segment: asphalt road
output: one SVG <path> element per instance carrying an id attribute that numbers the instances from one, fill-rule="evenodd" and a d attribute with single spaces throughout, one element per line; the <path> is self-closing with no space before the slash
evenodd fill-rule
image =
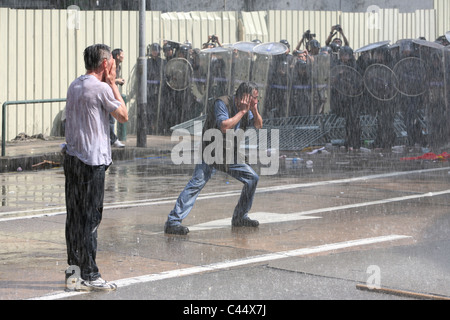
<path id="1" fill-rule="evenodd" d="M 97 259 L 103 279 L 116 282 L 118 290 L 110 293 L 77 293 L 64 291 L 65 250 L 64 229 L 64 177 L 60 168 L 42 171 L 1 174 L 3 195 L 0 216 L 0 299 L 149 300 L 181 300 L 171 312 L 175 314 L 200 311 L 186 300 L 213 300 L 217 301 L 249 300 L 264 302 L 279 300 L 373 300 L 450 298 L 448 279 L 450 274 L 449 231 L 450 168 L 446 162 L 403 162 L 394 156 L 335 154 L 310 155 L 313 165 L 306 166 L 306 161 L 282 164 L 279 175 L 261 177 L 254 203 L 250 216 L 260 220 L 259 229 L 231 228 L 231 215 L 241 190 L 240 183 L 219 172 L 204 189 L 193 210 L 184 223 L 192 231 L 186 236 L 168 236 L 163 233 L 163 225 L 179 193 L 190 178 L 192 166 L 174 166 L 167 157 L 153 157 L 117 162 L 109 169 L 107 176 L 104 217 L 99 230 L 99 250 Z M 216 310 L 217 315 L 229 313 L 228 304 Z"/>

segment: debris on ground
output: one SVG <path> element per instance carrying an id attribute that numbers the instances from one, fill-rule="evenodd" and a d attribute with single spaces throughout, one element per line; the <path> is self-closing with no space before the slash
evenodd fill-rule
<path id="1" fill-rule="evenodd" d="M 19 133 L 15 138 L 10 141 L 27 141 L 34 140 L 38 139 L 46 141 L 48 140 L 42 133 L 38 134 L 37 134 L 30 136 L 25 133 Z"/>
<path id="2" fill-rule="evenodd" d="M 32 165 L 33 170 L 34 169 L 46 169 L 54 167 L 59 167 L 61 163 L 52 161 L 46 160 L 43 161 L 42 162 Z"/>
<path id="3" fill-rule="evenodd" d="M 435 153 L 429 152 L 420 156 L 412 157 L 408 157 L 400 158 L 400 160 L 430 160 L 434 161 L 436 160 L 445 161 L 449 159 L 450 159 L 450 154 L 446 152 L 440 153 L 442 154 L 436 155 Z"/>

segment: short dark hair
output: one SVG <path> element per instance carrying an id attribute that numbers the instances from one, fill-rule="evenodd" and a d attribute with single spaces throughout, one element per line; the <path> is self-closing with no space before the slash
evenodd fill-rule
<path id="1" fill-rule="evenodd" d="M 104 59 L 108 59 L 111 55 L 110 47 L 106 45 L 102 44 L 95 44 L 88 47 L 84 50 L 84 58 L 85 66 L 86 70 L 94 70 L 100 66 L 103 60 Z"/>
<path id="2" fill-rule="evenodd" d="M 114 59 L 117 59 L 117 57 L 123 50 L 121 48 L 118 48 L 114 49 L 111 53 Z"/>
<path id="3" fill-rule="evenodd" d="M 245 82 L 241 83 L 236 91 L 236 96 L 237 98 L 241 98 L 244 94 L 252 94 L 253 90 L 257 90 L 258 92 L 258 88 L 257 85 L 253 82 Z"/>

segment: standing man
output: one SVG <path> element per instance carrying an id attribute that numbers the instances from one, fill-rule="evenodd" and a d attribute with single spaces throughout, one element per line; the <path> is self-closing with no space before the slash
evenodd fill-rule
<path id="1" fill-rule="evenodd" d="M 123 62 L 124 58 L 124 53 L 122 49 L 118 48 L 112 51 L 112 55 L 116 65 L 116 78 L 115 83 L 118 85 L 123 86 L 125 83 L 125 79 L 121 78 L 121 63 Z M 110 142 L 113 147 L 124 148 L 125 146 L 124 144 L 120 142 L 117 136 L 114 131 L 115 125 L 115 120 L 113 116 L 109 115 L 110 131 Z"/>
<path id="2" fill-rule="evenodd" d="M 109 113 L 121 123 L 128 122 L 128 113 L 116 83 L 116 66 L 109 47 L 101 43 L 87 47 L 84 51 L 84 57 L 86 73 L 73 81 L 67 92 L 66 117 L 66 137 L 67 147 L 64 160 L 65 188 L 65 193 L 67 213 L 66 222 L 66 240 L 69 269 L 79 271 L 80 282 L 76 289 L 83 290 L 112 290 L 116 288 L 115 284 L 107 282 L 101 278 L 96 262 L 97 238 L 97 230 L 102 218 L 105 175 L 106 170 L 112 162 L 109 129 Z M 66 279 L 73 276 L 66 273 Z"/>
<path id="3" fill-rule="evenodd" d="M 349 46 L 349 42 L 345 35 L 344 34 L 342 27 L 340 25 L 336 25 L 332 27 L 329 35 L 326 41 L 325 40 L 325 45 L 328 46 L 332 43 L 336 44 L 338 47 L 347 46 Z M 338 33 L 340 33 L 342 37 L 342 39 L 337 37 L 333 39 L 333 37 Z"/>
<path id="4" fill-rule="evenodd" d="M 124 60 L 124 53 L 122 49 L 118 48 L 112 51 L 112 55 L 115 61 L 116 65 L 116 84 L 121 86 L 125 84 L 125 79 L 121 78 L 122 75 L 121 68 L 122 70 L 121 65 Z"/>
<path id="5" fill-rule="evenodd" d="M 251 208 L 259 177 L 249 165 L 244 163 L 238 163 L 237 158 L 237 150 L 240 144 L 234 143 L 234 164 L 225 164 L 225 159 L 222 159 L 222 163 L 217 164 L 207 164 L 204 158 L 201 164 L 196 165 L 194 171 L 193 176 L 177 199 L 174 209 L 170 213 L 164 228 L 165 233 L 170 234 L 174 234 L 185 235 L 189 232 L 188 228 L 181 225 L 182 220 L 187 217 L 193 206 L 198 195 L 217 169 L 227 173 L 244 184 L 242 192 L 232 218 L 232 226 L 239 227 L 258 227 L 259 222 L 248 217 L 248 213 Z M 256 85 L 250 82 L 243 82 L 238 88 L 234 97 L 225 96 L 217 99 L 212 107 L 207 110 L 207 116 L 203 131 L 203 136 L 208 129 L 219 129 L 224 136 L 224 145 L 216 147 L 225 149 L 226 145 L 225 133 L 229 130 L 245 129 L 251 125 L 258 129 L 262 128 L 263 121 L 261 116 L 258 111 L 258 91 Z M 215 141 L 202 143 L 204 151 L 208 144 L 216 142 Z M 227 153 L 224 149 L 223 156 Z"/>

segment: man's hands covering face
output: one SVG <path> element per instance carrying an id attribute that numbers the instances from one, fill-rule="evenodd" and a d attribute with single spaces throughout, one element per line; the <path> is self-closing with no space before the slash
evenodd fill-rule
<path id="1" fill-rule="evenodd" d="M 251 95 L 249 94 L 244 94 L 240 99 L 238 102 L 238 107 L 239 111 L 243 111 L 248 112 L 249 109 L 250 111 L 251 99 Z"/>
<path id="2" fill-rule="evenodd" d="M 244 94 L 238 102 L 238 107 L 239 111 L 243 111 L 247 112 L 250 110 L 253 112 L 257 110 L 258 98 L 258 93 L 255 89 L 251 94 Z"/>
<path id="3" fill-rule="evenodd" d="M 115 84 L 116 76 L 116 64 L 114 59 L 110 59 L 111 62 L 106 64 L 105 68 L 104 77 L 104 81 L 110 85 Z"/>

